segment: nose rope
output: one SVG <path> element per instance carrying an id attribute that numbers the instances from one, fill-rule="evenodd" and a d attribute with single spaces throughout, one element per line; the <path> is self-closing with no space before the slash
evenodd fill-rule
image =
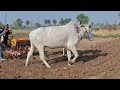
<path id="1" fill-rule="evenodd" d="M 86 27 L 84 27 L 87 33 L 88 38 L 90 38 L 88 33 Z"/>

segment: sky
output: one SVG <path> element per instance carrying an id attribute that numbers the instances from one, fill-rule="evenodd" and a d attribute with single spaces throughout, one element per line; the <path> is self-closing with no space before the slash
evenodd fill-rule
<path id="1" fill-rule="evenodd" d="M 108 23 L 111 24 L 115 22 L 116 21 L 117 23 L 120 22 L 120 17 L 118 17 L 118 13 L 120 13 L 120 11 L 7 11 L 7 17 L 6 21 L 8 24 L 12 24 L 17 18 L 21 18 L 24 22 L 27 20 L 29 20 L 33 22 L 33 23 L 38 22 L 42 24 L 44 23 L 44 19 L 48 19 L 53 20 L 53 19 L 60 20 L 60 18 L 71 18 L 73 22 L 76 22 L 76 16 L 79 14 L 84 14 L 88 16 L 89 16 L 90 24 L 91 22 L 98 23 L 105 23 L 106 21 L 110 22 Z M 3 23 L 5 23 L 5 19 L 6 11 L 0 11 L 0 21 Z"/>

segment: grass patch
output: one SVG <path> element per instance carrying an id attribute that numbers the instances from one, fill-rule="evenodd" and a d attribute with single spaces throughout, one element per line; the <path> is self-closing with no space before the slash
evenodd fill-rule
<path id="1" fill-rule="evenodd" d="M 117 34 L 113 35 L 109 35 L 105 36 L 99 35 L 94 35 L 94 37 L 105 38 L 110 38 L 108 37 L 116 38 L 120 37 L 120 34 Z"/>
<path id="2" fill-rule="evenodd" d="M 115 38 L 120 37 L 120 34 L 115 34 L 117 35 L 111 35 L 109 36 Z"/>
<path id="3" fill-rule="evenodd" d="M 33 30 L 14 30 L 16 29 L 12 30 L 12 33 L 15 35 L 24 35 L 28 34 Z"/>

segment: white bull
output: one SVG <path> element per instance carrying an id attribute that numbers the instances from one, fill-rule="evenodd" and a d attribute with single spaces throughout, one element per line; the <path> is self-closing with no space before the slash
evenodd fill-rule
<path id="1" fill-rule="evenodd" d="M 27 55 L 27 59 L 26 60 L 25 65 L 27 65 L 30 57 L 33 54 L 35 46 L 37 48 L 39 52 L 39 56 L 40 58 L 44 63 L 47 67 L 48 68 L 52 67 L 47 63 L 45 59 L 45 55 L 44 51 L 45 47 L 54 48 L 65 48 L 67 51 L 68 63 L 69 67 L 73 62 L 74 64 L 74 62 L 78 56 L 78 53 L 76 49 L 77 45 L 83 36 L 87 36 L 89 40 L 92 40 L 92 35 L 91 30 L 89 26 L 83 26 L 83 27 L 79 25 L 76 29 L 76 27 L 72 21 L 67 24 L 62 26 L 58 26 L 44 27 L 39 28 L 30 32 L 29 36 L 31 44 L 31 46 L 30 50 Z M 72 52 L 75 56 L 71 61 L 71 50 Z"/>

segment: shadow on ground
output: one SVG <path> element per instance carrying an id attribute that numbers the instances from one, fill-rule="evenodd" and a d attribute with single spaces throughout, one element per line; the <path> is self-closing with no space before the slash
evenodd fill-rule
<path id="1" fill-rule="evenodd" d="M 76 59 L 76 62 L 83 61 L 81 62 L 85 62 L 96 59 L 98 57 L 103 56 L 107 56 L 108 53 L 104 53 L 100 50 L 88 50 L 84 51 L 78 50 L 79 57 Z M 55 63 L 67 61 L 67 55 L 58 57 L 55 58 L 50 60 L 51 62 L 51 60 L 55 62 L 52 63 Z M 52 57 L 62 54 L 62 51 L 57 51 L 59 52 L 53 52 L 49 55 L 55 55 Z M 74 56 L 72 53 L 72 58 L 74 58 Z"/>

